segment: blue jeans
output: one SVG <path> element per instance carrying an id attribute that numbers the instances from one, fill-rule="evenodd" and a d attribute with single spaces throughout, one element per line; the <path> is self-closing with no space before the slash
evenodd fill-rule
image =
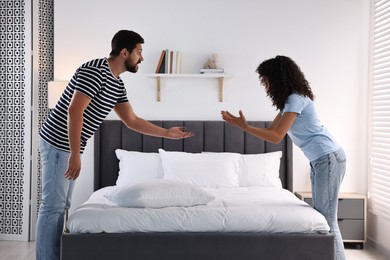
<path id="1" fill-rule="evenodd" d="M 42 195 L 36 228 L 36 260 L 55 260 L 60 259 L 60 241 L 64 226 L 64 214 L 66 209 L 69 209 L 71 201 L 71 197 L 75 182 L 65 178 L 64 174 L 67 168 L 70 154 L 67 152 L 59 150 L 49 144 L 41 138 L 39 140 L 39 147 L 41 160 L 42 174 Z"/>
<path id="2" fill-rule="evenodd" d="M 328 154 L 310 162 L 311 170 L 311 175 L 312 197 L 313 207 L 322 214 L 324 215 L 330 227 L 332 233 L 335 237 L 335 252 L 337 260 L 344 260 L 345 258 L 344 246 L 338 224 L 337 214 L 339 189 L 345 173 L 346 167 L 346 157 L 343 149 L 339 149 L 338 151 Z"/>

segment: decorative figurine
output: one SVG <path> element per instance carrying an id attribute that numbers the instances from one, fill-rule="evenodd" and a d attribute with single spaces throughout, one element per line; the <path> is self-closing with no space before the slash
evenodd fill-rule
<path id="1" fill-rule="evenodd" d="M 204 69 L 214 69 L 218 68 L 219 55 L 217 54 L 212 54 L 211 58 L 209 58 L 205 64 L 203 66 Z"/>

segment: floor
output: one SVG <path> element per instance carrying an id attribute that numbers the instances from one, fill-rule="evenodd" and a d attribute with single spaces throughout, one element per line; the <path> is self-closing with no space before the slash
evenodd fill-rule
<path id="1" fill-rule="evenodd" d="M 0 260 L 35 260 L 35 243 L 33 242 L 3 241 L 0 241 Z M 367 246 L 362 250 L 353 246 L 348 245 L 346 251 L 347 260 L 388 260 L 381 256 L 371 248 Z"/>

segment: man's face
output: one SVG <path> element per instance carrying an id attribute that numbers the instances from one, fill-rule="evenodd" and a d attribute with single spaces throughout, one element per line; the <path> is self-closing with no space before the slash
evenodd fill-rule
<path id="1" fill-rule="evenodd" d="M 138 64 L 139 64 L 143 61 L 142 50 L 142 46 L 141 44 L 137 44 L 136 46 L 129 55 L 127 59 L 125 61 L 126 70 L 130 72 L 135 73 L 138 71 Z"/>

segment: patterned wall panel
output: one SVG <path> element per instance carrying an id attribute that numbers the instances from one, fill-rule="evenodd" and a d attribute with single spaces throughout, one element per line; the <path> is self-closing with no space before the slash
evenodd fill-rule
<path id="1" fill-rule="evenodd" d="M 38 107 L 35 111 L 38 115 L 37 125 L 38 131 L 49 113 L 48 106 L 48 99 L 47 82 L 52 81 L 54 77 L 54 0 L 39 0 L 38 7 L 38 39 L 37 37 L 38 44 L 38 98 L 37 96 Z M 38 158 L 33 158 L 38 160 L 37 169 L 37 196 L 37 213 L 39 208 L 41 193 L 41 185 L 40 181 L 41 177 L 40 160 L 39 155 Z"/>
<path id="2" fill-rule="evenodd" d="M 0 0 L 0 234 L 11 235 L 21 235 L 24 231 L 22 230 L 23 222 L 23 214 L 27 213 L 23 206 L 23 197 L 24 175 L 29 173 L 24 173 L 24 157 L 25 145 L 24 141 L 25 135 L 25 93 L 26 86 L 24 82 L 25 60 L 24 40 L 25 35 L 24 16 L 24 1 L 20 0 Z"/>
<path id="3" fill-rule="evenodd" d="M 26 158 L 30 152 L 30 144 L 25 141 L 32 133 L 37 133 L 48 113 L 47 102 L 47 82 L 53 79 L 54 71 L 53 67 L 54 35 L 54 0 L 0 0 L 0 239 L 17 239 L 29 233 L 28 227 L 30 227 L 30 234 L 34 233 L 36 218 L 35 214 L 38 210 L 41 193 L 39 158 L 36 145 L 32 144 L 33 163 L 32 176 L 33 196 L 31 200 L 33 216 L 29 225 L 29 211 L 28 207 L 30 171 L 24 171 L 30 158 Z M 35 92 L 33 96 L 34 102 L 34 121 L 32 129 L 25 117 L 31 112 L 25 109 L 26 103 L 30 104 L 31 92 Z M 25 60 L 30 54 L 25 52 L 33 46 L 34 51 L 33 64 Z M 36 143 L 37 139 L 36 134 L 32 137 Z M 30 78 L 33 70 L 34 80 Z"/>

